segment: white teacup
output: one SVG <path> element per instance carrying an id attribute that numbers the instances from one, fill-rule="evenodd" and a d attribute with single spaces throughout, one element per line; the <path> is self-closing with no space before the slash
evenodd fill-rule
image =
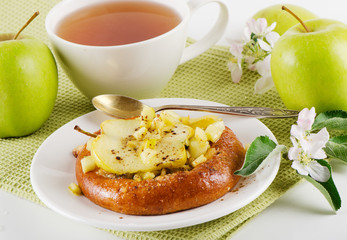
<path id="1" fill-rule="evenodd" d="M 97 95 L 110 93 L 124 95 L 139 99 L 156 97 L 170 79 L 179 65 L 199 55 L 215 44 L 222 36 L 227 26 L 229 18 L 229 13 L 227 5 L 221 0 L 192 0 L 188 1 L 182 0 L 141 0 L 145 1 L 163 4 L 172 9 L 179 14 L 181 21 L 177 26 L 168 32 L 148 40 L 124 45 L 110 46 L 90 46 L 73 43 L 65 40 L 56 35 L 57 28 L 63 19 L 75 11 L 90 5 L 114 1 L 127 1 L 125 0 L 65 0 L 56 5 L 48 14 L 46 18 L 46 29 L 53 46 L 55 52 L 61 65 L 69 77 L 78 89 L 87 97 L 91 98 Z M 218 18 L 215 24 L 207 34 L 200 40 L 188 47 L 185 47 L 188 24 L 192 13 L 202 6 L 211 2 L 219 3 L 220 9 Z"/>

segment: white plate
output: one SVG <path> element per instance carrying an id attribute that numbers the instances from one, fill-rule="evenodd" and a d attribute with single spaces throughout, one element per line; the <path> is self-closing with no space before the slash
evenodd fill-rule
<path id="1" fill-rule="evenodd" d="M 251 177 L 242 179 L 234 190 L 212 203 L 196 208 L 175 213 L 157 216 L 131 216 L 118 213 L 99 207 L 83 196 L 73 196 L 68 189 L 69 183 L 76 182 L 75 175 L 75 159 L 71 153 L 73 148 L 86 142 L 88 137 L 73 130 L 74 126 L 77 125 L 90 132 L 98 130 L 101 122 L 110 118 L 98 111 L 94 111 L 75 119 L 61 127 L 45 140 L 34 156 L 31 168 L 31 182 L 35 192 L 42 201 L 51 209 L 65 216 L 96 227 L 118 230 L 131 231 L 149 231 L 173 229 L 194 225 L 213 220 L 238 210 L 258 197 L 271 183 L 275 177 L 279 168 L 280 159 L 268 164 Z M 244 144 L 251 143 L 258 135 L 266 135 L 276 142 L 275 137 L 268 128 L 257 119 L 215 114 L 224 119 L 226 125 L 234 131 L 240 141 Z M 222 105 L 222 104 L 202 100 L 165 98 L 166 99 L 148 99 L 142 101 L 152 106 L 156 106 L 164 104 L 183 104 Z M 178 111 L 180 115 L 188 115 L 192 117 L 207 115 L 201 112 Z"/>

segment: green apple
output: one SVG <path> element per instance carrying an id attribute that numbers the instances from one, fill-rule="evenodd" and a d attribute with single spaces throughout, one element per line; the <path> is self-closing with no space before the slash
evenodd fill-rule
<path id="1" fill-rule="evenodd" d="M 329 110 L 347 110 L 347 25 L 341 22 L 327 19 L 314 19 L 305 22 L 305 24 L 310 30 L 310 32 L 306 32 L 301 24 L 295 26 L 282 35 L 273 48 L 271 58 L 271 69 L 272 77 L 278 92 L 286 107 L 293 109 L 300 110 L 306 107 L 315 107 L 317 112 L 321 112 Z"/>
<path id="2" fill-rule="evenodd" d="M 42 42 L 31 37 L 21 36 L 14 40 L 14 34 L 0 34 L 0 138 L 24 136 L 32 133 L 41 127 L 51 114 L 56 99 L 58 84 L 58 76 L 56 63 L 50 49 Z"/>
<path id="3" fill-rule="evenodd" d="M 290 28 L 299 23 L 298 22 L 298 21 L 285 11 L 282 11 L 282 5 L 275 5 L 268 7 L 261 10 L 256 13 L 253 17 L 255 19 L 261 18 L 265 18 L 267 20 L 268 24 L 269 25 L 270 25 L 274 22 L 276 22 L 276 28 L 273 30 L 275 31 L 281 35 L 287 31 Z M 304 21 L 316 18 L 318 17 L 313 13 L 308 10 L 296 5 L 286 4 L 287 7 L 294 12 Z"/>

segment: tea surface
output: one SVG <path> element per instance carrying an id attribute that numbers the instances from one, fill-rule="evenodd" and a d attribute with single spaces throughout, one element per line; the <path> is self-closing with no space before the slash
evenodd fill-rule
<path id="1" fill-rule="evenodd" d="M 66 17 L 57 28 L 57 35 L 65 40 L 79 44 L 97 46 L 108 46 L 129 44 L 150 39 L 168 32 L 179 24 L 181 20 L 179 16 L 171 9 L 162 5 L 154 3 L 134 2 L 125 2 L 104 3 L 87 7 L 77 11 Z"/>

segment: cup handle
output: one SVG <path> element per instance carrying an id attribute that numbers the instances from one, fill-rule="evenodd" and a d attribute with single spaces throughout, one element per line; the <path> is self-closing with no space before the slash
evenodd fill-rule
<path id="1" fill-rule="evenodd" d="M 218 3 L 220 7 L 219 17 L 214 25 L 210 30 L 202 39 L 191 45 L 185 48 L 179 64 L 182 64 L 194 58 L 204 52 L 215 44 L 223 35 L 225 31 L 228 24 L 229 18 L 229 10 L 227 4 L 222 0 L 191 0 L 187 2 L 190 9 L 191 15 L 197 10 L 204 5 L 209 3 L 214 2 Z"/>

